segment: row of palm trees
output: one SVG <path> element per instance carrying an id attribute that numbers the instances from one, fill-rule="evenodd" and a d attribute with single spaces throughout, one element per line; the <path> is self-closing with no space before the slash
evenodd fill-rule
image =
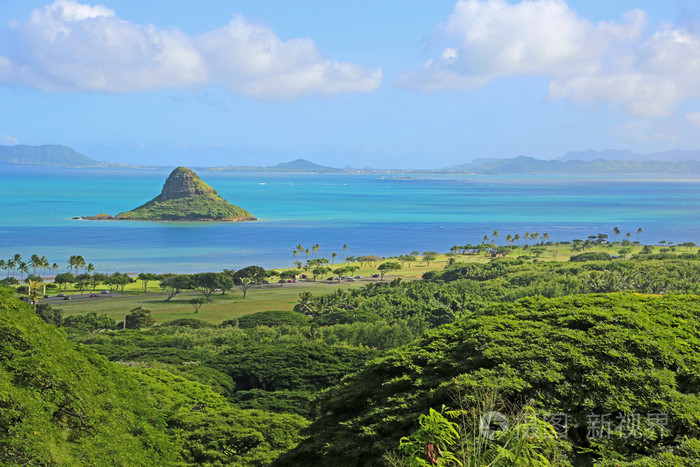
<path id="1" fill-rule="evenodd" d="M 304 254 L 308 263 L 309 255 L 311 255 L 312 259 L 316 258 L 321 248 L 319 244 L 315 244 L 310 248 L 312 249 L 306 248 L 301 244 L 298 244 L 292 253 L 293 257 L 293 265 L 297 262 L 296 258 L 302 254 Z M 335 259 L 339 255 L 335 252 L 331 252 L 331 266 Z M 343 261 L 345 256 L 345 252 L 349 250 L 348 244 L 344 244 L 342 248 L 343 250 Z"/>
<path id="2" fill-rule="evenodd" d="M 507 244 L 516 243 L 520 245 L 519 241 L 522 239 L 530 244 L 537 243 L 537 240 L 541 239 L 542 243 L 547 243 L 550 239 L 549 233 L 544 233 L 540 236 L 538 232 L 531 233 L 526 231 L 523 238 L 519 234 L 511 235 L 507 235 L 505 239 Z M 500 237 L 500 233 L 498 230 L 494 230 L 490 239 L 488 235 L 484 235 L 483 239 L 484 243 L 496 243 L 496 239 Z M 612 228 L 613 236 L 613 243 L 616 237 L 622 235 L 621 230 L 617 227 Z M 641 227 L 636 230 L 636 240 L 639 241 L 640 234 L 644 232 Z M 625 235 L 626 240 L 630 240 L 632 234 L 628 231 Z"/>
<path id="3" fill-rule="evenodd" d="M 30 268 L 34 276 L 38 277 L 38 271 L 43 279 L 48 271 L 58 272 L 61 269 L 58 263 L 51 264 L 46 257 L 35 254 L 31 256 L 28 261 L 25 261 L 20 254 L 16 254 L 7 260 L 0 259 L 0 270 L 7 271 L 7 278 L 15 278 L 19 274 L 20 282 L 24 280 L 24 275 L 29 276 Z M 86 263 L 85 259 L 79 255 L 72 255 L 68 261 L 68 270 L 74 271 L 77 276 L 79 269 L 83 269 L 88 273 L 92 272 L 96 269 L 92 263 Z"/>
<path id="4" fill-rule="evenodd" d="M 520 247 L 520 240 L 523 240 L 529 244 L 535 244 L 539 239 L 543 243 L 549 242 L 551 236 L 547 233 L 543 233 L 541 236 L 538 232 L 531 233 L 526 231 L 523 237 L 519 234 L 512 235 L 508 234 L 505 239 L 507 245 L 515 243 Z M 497 240 L 500 236 L 500 232 L 498 230 L 494 230 L 490 239 L 488 235 L 484 235 L 483 239 L 484 243 L 492 243 L 496 244 Z"/>
<path id="5" fill-rule="evenodd" d="M 621 235 L 622 233 L 618 227 L 614 227 L 612 230 L 613 234 L 613 240 L 614 242 L 616 237 Z M 641 227 L 636 230 L 637 241 L 639 241 L 639 237 L 643 230 Z M 632 234 L 628 231 L 625 235 L 626 239 L 628 240 L 630 239 Z"/>

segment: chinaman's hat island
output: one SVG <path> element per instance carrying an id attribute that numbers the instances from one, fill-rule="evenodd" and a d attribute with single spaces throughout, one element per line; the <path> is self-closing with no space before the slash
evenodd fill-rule
<path id="1" fill-rule="evenodd" d="M 198 175 L 190 169 L 185 167 L 177 167 L 167 178 L 160 195 L 143 205 L 132 210 L 113 216 L 104 213 L 92 216 L 78 217 L 74 219 L 93 220 L 127 220 L 150 221 L 231 222 L 252 221 L 257 220 L 251 213 L 240 207 L 230 203 L 218 195 L 217 191 L 200 179 Z"/>

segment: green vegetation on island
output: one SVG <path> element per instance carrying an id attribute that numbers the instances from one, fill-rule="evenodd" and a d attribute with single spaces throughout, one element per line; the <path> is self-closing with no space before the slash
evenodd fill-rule
<path id="1" fill-rule="evenodd" d="M 230 203 L 224 199 L 210 186 L 203 181 L 190 169 L 183 167 L 178 167 L 170 174 L 163 187 L 161 194 L 147 203 L 133 210 L 121 213 L 113 217 L 103 214 L 83 218 L 90 220 L 131 220 L 154 221 L 218 221 L 231 222 L 257 220 L 252 214 L 244 209 Z"/>

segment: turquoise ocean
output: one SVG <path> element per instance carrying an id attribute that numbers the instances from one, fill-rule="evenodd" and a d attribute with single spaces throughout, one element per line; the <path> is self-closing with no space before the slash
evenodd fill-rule
<path id="1" fill-rule="evenodd" d="M 700 179 L 663 176 L 471 175 L 427 175 L 242 173 L 199 171 L 199 175 L 226 199 L 252 212 L 260 221 L 240 223 L 168 223 L 76 220 L 72 217 L 103 213 L 114 214 L 135 208 L 158 195 L 170 170 L 62 169 L 0 167 L 0 258 L 6 259 L 19 252 L 25 259 L 36 253 L 65 268 L 69 256 L 80 254 L 101 272 L 189 272 L 231 270 L 257 263 L 265 268 L 291 266 L 295 245 L 321 245 L 320 256 L 343 255 L 342 245 L 348 244 L 347 255 L 373 254 L 387 256 L 430 250 L 445 252 L 453 245 L 481 242 L 483 236 L 497 230 L 501 233 L 497 243 L 504 244 L 506 234 L 531 232 L 548 233 L 553 241 L 568 241 L 602 233 L 611 234 L 615 226 L 636 240 L 638 227 L 644 230 L 638 239 L 643 243 L 700 241 Z"/>

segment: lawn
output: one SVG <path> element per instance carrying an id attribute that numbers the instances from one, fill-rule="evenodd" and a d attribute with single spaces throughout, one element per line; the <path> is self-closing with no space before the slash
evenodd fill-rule
<path id="1" fill-rule="evenodd" d="M 302 283 L 250 288 L 244 300 L 241 292 L 229 291 L 225 295 L 217 294 L 212 295 L 212 302 L 201 307 L 199 312 L 195 312 L 193 306 L 189 304 L 189 300 L 202 295 L 196 292 L 189 292 L 178 295 L 169 301 L 165 301 L 165 295 L 154 294 L 156 287 L 149 287 L 149 294 L 132 294 L 121 296 L 124 298 L 104 298 L 51 302 L 53 306 L 62 310 L 65 316 L 94 312 L 107 315 L 117 320 L 123 319 L 125 313 L 138 306 L 150 310 L 153 317 L 158 323 L 183 318 L 194 318 L 217 324 L 246 314 L 269 310 L 291 310 L 297 302 L 300 293 L 306 291 L 317 293 L 329 293 L 339 288 L 358 287 L 366 284 L 358 281 L 353 283 L 313 284 Z"/>
<path id="2" fill-rule="evenodd" d="M 378 272 L 377 267 L 380 262 L 370 266 L 366 264 L 352 274 L 364 277 L 354 282 L 329 283 L 320 279 L 316 282 L 302 280 L 294 284 L 273 284 L 249 289 L 244 300 L 241 292 L 236 289 L 225 294 L 213 294 L 211 303 L 205 304 L 197 313 L 189 302 L 193 298 L 201 296 L 198 292 L 188 292 L 176 296 L 166 302 L 157 281 L 150 281 L 145 292 L 143 281 L 137 281 L 126 286 L 125 290 L 111 298 L 104 297 L 79 299 L 80 292 L 70 288 L 65 292 L 75 298 L 70 301 L 49 301 L 51 305 L 62 310 L 65 316 L 93 312 L 107 315 L 118 320 L 123 319 L 125 313 L 138 306 L 150 310 L 157 323 L 183 318 L 195 318 L 216 324 L 246 314 L 269 310 L 291 310 L 297 302 L 300 293 L 307 291 L 317 294 L 329 293 L 339 288 L 359 287 L 380 279 L 370 277 Z M 446 255 L 440 255 L 428 265 L 422 262 L 405 263 L 402 269 L 384 277 L 385 282 L 399 277 L 405 280 L 419 279 L 425 272 L 444 269 L 450 258 Z M 551 245 L 544 247 L 538 261 L 568 261 L 571 254 L 569 245 Z M 456 255 L 455 260 L 459 262 L 472 262 L 485 263 L 492 258 L 482 255 Z M 619 247 L 594 246 L 590 251 L 600 251 L 616 255 Z M 517 248 L 509 257 L 532 254 L 526 248 Z M 334 269 L 347 265 L 342 263 L 333 265 Z M 85 291 L 83 296 L 88 298 L 92 291 Z M 632 251 L 638 253 L 642 247 L 637 247 Z"/>

